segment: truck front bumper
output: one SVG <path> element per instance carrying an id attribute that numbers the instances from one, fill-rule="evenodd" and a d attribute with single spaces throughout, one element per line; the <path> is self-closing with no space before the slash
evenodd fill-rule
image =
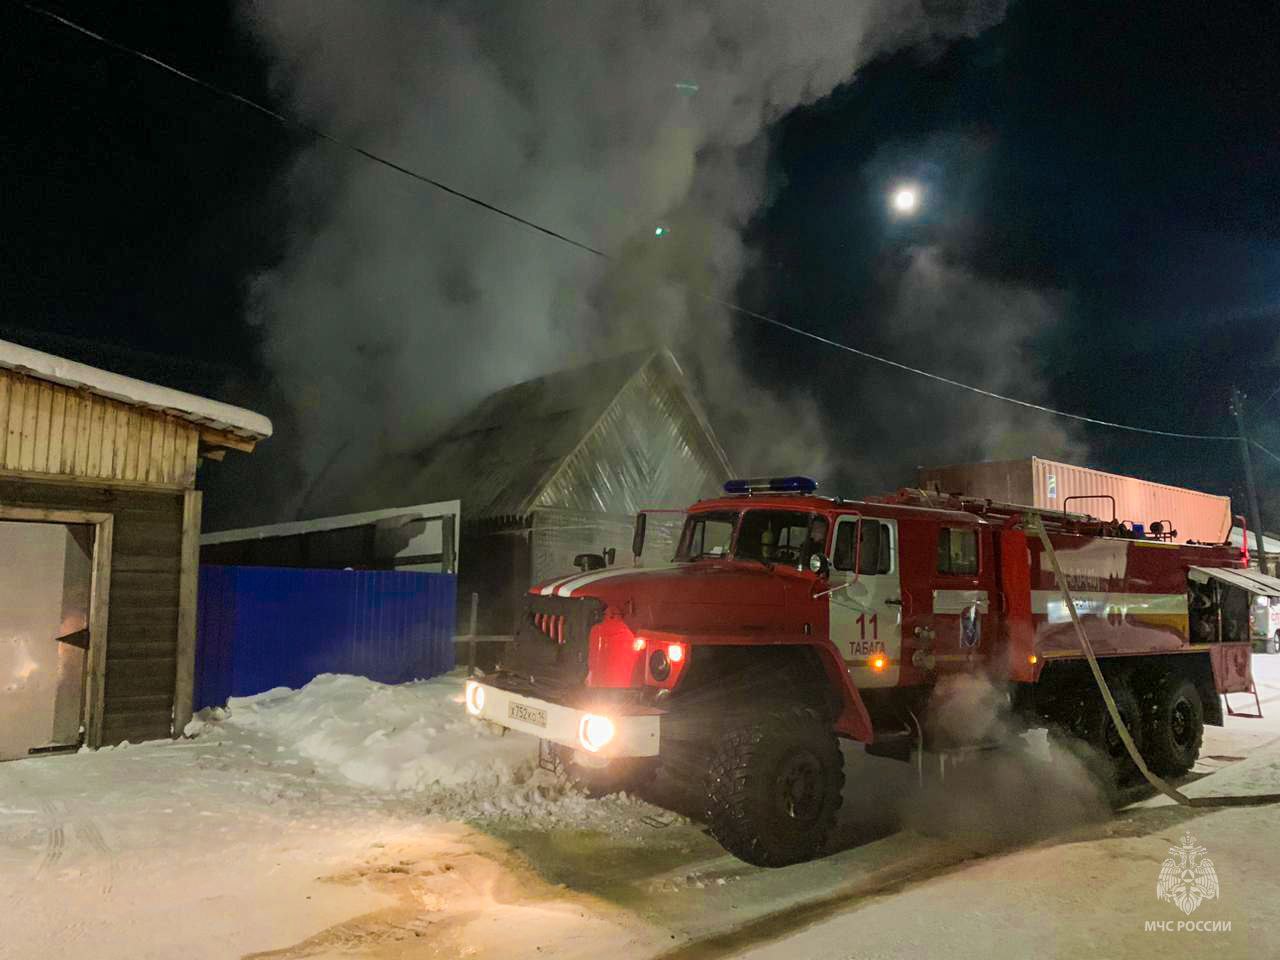
<path id="1" fill-rule="evenodd" d="M 492 684 L 468 678 L 465 688 L 465 708 L 469 715 L 604 759 L 627 757 L 656 757 L 659 752 L 660 711 L 618 713 L 603 709 L 595 711 L 579 709 L 511 692 Z"/>

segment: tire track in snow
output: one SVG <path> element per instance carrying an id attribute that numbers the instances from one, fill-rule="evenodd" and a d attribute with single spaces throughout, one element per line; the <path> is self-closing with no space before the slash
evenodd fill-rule
<path id="1" fill-rule="evenodd" d="M 55 801 L 46 799 L 41 801 L 41 806 L 49 820 L 48 833 L 44 855 L 36 872 L 37 879 L 44 875 L 46 871 L 56 866 L 61 859 L 65 849 L 65 829 L 59 804 Z"/>
<path id="2" fill-rule="evenodd" d="M 76 822 L 75 829 L 77 837 L 88 845 L 102 857 L 104 868 L 104 874 L 101 890 L 103 896 L 109 896 L 113 888 L 117 864 L 115 852 L 105 840 L 95 821 L 89 819 Z"/>

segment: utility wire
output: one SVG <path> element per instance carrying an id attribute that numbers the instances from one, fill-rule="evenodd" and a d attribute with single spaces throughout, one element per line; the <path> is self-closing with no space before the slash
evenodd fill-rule
<path id="1" fill-rule="evenodd" d="M 277 111 L 228 89 L 188 73 L 144 52 L 110 39 L 64 17 L 22 0 L 14 0 L 31 12 L 45 17 L 121 52 L 134 56 L 220 96 L 228 98 L 277 121 L 354 152 L 373 162 L 381 165 L 501 216 L 597 256 L 609 258 L 604 252 L 550 228 L 546 227 L 373 153 L 356 144 L 338 137 L 298 119 Z"/>
<path id="2" fill-rule="evenodd" d="M 1268 449 L 1258 442 L 1253 440 L 1249 440 L 1249 443 L 1258 450 L 1278 463 L 1280 463 L 1280 456 Z"/>
<path id="3" fill-rule="evenodd" d="M 1280 395 L 1280 386 L 1278 386 L 1262 403 L 1257 405 L 1256 409 L 1260 410 L 1261 408 L 1265 406 L 1273 399 Z"/>
<path id="4" fill-rule="evenodd" d="M 611 254 L 392 161 L 351 142 L 206 80 L 199 78 L 144 52 L 108 38 L 64 17 L 23 0 L 11 0 L 33 13 L 49 19 L 120 52 L 140 59 L 217 95 L 228 98 L 286 125 L 353 152 L 369 160 L 493 213 L 607 261 L 616 260 Z M 1177 439 L 1208 441 L 1238 441 L 1238 436 L 1197 434 L 1146 428 L 1074 414 L 987 390 L 893 360 L 820 335 L 707 293 L 694 290 L 698 296 L 729 311 L 787 331 L 833 348 L 927 379 L 1042 413 L 1093 425 L 1148 435 Z"/>

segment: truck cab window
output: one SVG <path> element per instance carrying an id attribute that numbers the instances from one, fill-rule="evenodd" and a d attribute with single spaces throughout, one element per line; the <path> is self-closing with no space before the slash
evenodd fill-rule
<path id="1" fill-rule="evenodd" d="M 739 559 L 762 560 L 771 563 L 799 564 L 802 559 L 803 548 L 808 538 L 812 515 L 806 512 L 758 509 L 749 511 L 744 515 L 734 555 Z"/>
<path id="2" fill-rule="evenodd" d="M 735 513 L 709 513 L 689 517 L 682 535 L 679 549 L 675 558 L 679 561 L 691 561 L 706 557 L 723 557 L 728 555 L 737 518 Z"/>
<path id="3" fill-rule="evenodd" d="M 978 571 L 977 535 L 975 531 L 966 529 L 942 527 L 939 532 L 937 559 L 937 572 L 950 575 L 976 575 Z"/>
<path id="4" fill-rule="evenodd" d="M 839 571 L 853 572 L 857 556 L 860 575 L 876 575 L 889 573 L 891 566 L 891 547 L 889 527 L 875 520 L 863 519 L 861 523 L 846 522 L 839 525 L 833 554 L 833 567 Z M 860 551 L 855 551 L 855 531 L 860 529 Z"/>

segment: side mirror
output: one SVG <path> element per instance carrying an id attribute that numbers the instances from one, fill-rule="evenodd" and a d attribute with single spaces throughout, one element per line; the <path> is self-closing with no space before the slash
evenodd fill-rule
<path id="1" fill-rule="evenodd" d="M 642 554 L 645 538 L 647 515 L 643 511 L 636 515 L 632 546 L 633 557 L 638 561 Z"/>
<path id="2" fill-rule="evenodd" d="M 587 553 L 582 553 L 575 556 L 573 565 L 583 572 L 588 572 L 605 568 L 605 558 L 599 554 Z"/>
<path id="3" fill-rule="evenodd" d="M 602 555 L 606 565 L 610 566 L 614 565 L 616 557 L 616 548 L 610 547 L 602 550 Z"/>

